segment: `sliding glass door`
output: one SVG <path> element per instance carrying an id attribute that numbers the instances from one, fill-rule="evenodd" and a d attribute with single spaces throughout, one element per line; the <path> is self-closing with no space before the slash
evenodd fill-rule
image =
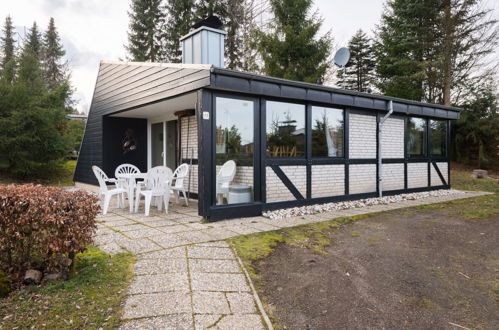
<path id="1" fill-rule="evenodd" d="M 175 171 L 177 164 L 177 120 L 165 121 L 151 124 L 151 129 L 150 144 L 151 142 L 150 153 L 151 167 L 160 166 L 166 166 Z"/>

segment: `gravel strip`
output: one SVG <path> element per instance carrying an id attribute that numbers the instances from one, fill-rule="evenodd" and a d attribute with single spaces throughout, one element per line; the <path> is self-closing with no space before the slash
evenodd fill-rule
<path id="1" fill-rule="evenodd" d="M 457 190 L 436 190 L 432 191 L 428 191 L 415 193 L 401 194 L 390 196 L 372 198 L 349 201 L 338 202 L 290 208 L 277 210 L 263 213 L 263 216 L 272 219 L 280 219 L 298 216 L 350 209 L 368 207 L 366 206 L 382 205 L 386 205 L 394 203 L 397 203 L 408 200 L 417 200 L 434 197 L 438 197 L 456 194 L 464 194 L 464 192 Z"/>

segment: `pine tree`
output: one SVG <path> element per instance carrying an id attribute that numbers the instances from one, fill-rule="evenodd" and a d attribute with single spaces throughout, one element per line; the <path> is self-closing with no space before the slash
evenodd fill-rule
<path id="1" fill-rule="evenodd" d="M 179 40 L 182 36 L 186 35 L 189 31 L 193 21 L 194 0 L 168 0 L 164 8 L 166 12 L 166 20 L 164 26 L 164 43 L 165 61 L 172 63 L 180 63 L 182 60 L 182 53 Z"/>
<path id="2" fill-rule="evenodd" d="M 317 14 L 309 15 L 313 0 L 271 0 L 270 2 L 274 16 L 270 33 L 260 31 L 258 35 L 258 49 L 264 63 L 263 72 L 271 76 L 314 83 L 322 83 L 327 70 L 330 66 L 328 61 L 331 49 L 331 38 L 329 32 L 318 39 L 317 34 L 323 21 L 318 18 Z"/>
<path id="3" fill-rule="evenodd" d="M 348 46 L 351 54 L 350 59 L 345 68 L 346 72 L 343 75 L 343 70 L 340 70 L 338 77 L 341 78 L 341 86 L 345 86 L 346 88 L 363 92 L 367 92 L 370 87 L 372 87 L 374 76 L 375 63 L 371 40 L 362 30 L 358 30 L 354 36 L 350 40 Z"/>
<path id="4" fill-rule="evenodd" d="M 15 31 L 13 23 L 11 17 L 7 16 L 5 20 L 3 31 L 3 35 L 0 39 L 1 54 L 3 54 L 2 59 L 0 63 L 2 71 L 2 78 L 6 81 L 10 83 L 14 82 L 15 74 L 15 42 L 14 35 Z"/>
<path id="5" fill-rule="evenodd" d="M 126 49 L 129 55 L 129 59 L 134 61 L 145 62 L 147 61 L 152 62 L 160 60 L 163 56 L 162 38 L 163 34 L 161 28 L 165 20 L 164 13 L 161 9 L 161 0 L 132 0 L 131 8 L 128 14 L 130 19 L 128 35 L 128 45 Z"/>
<path id="6" fill-rule="evenodd" d="M 436 59 L 432 47 L 435 43 L 437 34 L 435 29 L 437 25 L 438 13 L 434 0 L 390 0 L 387 4 L 385 11 L 382 16 L 382 20 L 377 32 L 377 42 L 375 47 L 377 54 L 377 71 L 379 79 L 378 87 L 383 94 L 420 101 L 425 98 L 425 92 L 424 83 L 427 76 L 425 70 L 434 66 Z"/>
<path id="7" fill-rule="evenodd" d="M 483 0 L 390 0 L 388 4 L 377 32 L 377 41 L 375 45 L 377 57 L 377 71 L 380 91 L 388 95 L 449 105 L 459 103 L 461 98 L 477 88 L 492 75 L 495 63 L 491 63 L 490 58 L 498 44 L 499 32 L 496 20 L 490 18 L 491 10 L 485 8 Z"/>
<path id="8" fill-rule="evenodd" d="M 24 46 L 25 48 L 29 48 L 29 49 L 33 54 L 37 60 L 41 61 L 42 51 L 42 36 L 38 29 L 36 22 L 33 22 L 33 24 L 26 35 L 26 40 Z"/>
<path id="9" fill-rule="evenodd" d="M 240 0 L 227 0 L 226 12 L 227 12 L 225 27 L 227 32 L 225 43 L 225 50 L 226 56 L 225 60 L 227 69 L 240 69 L 242 66 L 242 55 L 245 49 L 244 48 L 243 38 L 241 28 L 241 24 L 243 23 L 245 16 L 245 9 L 244 3 Z"/>
<path id="10" fill-rule="evenodd" d="M 68 81 L 67 64 L 63 59 L 65 53 L 58 33 L 56 29 L 54 19 L 50 17 L 48 28 L 43 37 L 44 61 L 45 80 L 49 87 L 52 89 L 59 85 Z"/>

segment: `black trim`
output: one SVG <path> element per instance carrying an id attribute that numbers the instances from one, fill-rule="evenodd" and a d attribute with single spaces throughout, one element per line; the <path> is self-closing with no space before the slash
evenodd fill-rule
<path id="1" fill-rule="evenodd" d="M 289 201 L 271 202 L 263 205 L 263 210 L 274 210 L 284 208 L 289 208 L 310 205 L 326 203 L 337 202 L 352 200 L 356 200 L 370 198 L 375 198 L 379 195 L 375 192 L 370 193 L 363 193 L 357 194 L 336 196 L 307 199 Z M 442 189 L 450 189 L 450 186 L 446 185 L 441 185 L 442 186 L 412 188 L 410 189 L 393 190 L 383 191 L 383 196 L 388 196 L 400 194 L 412 193 L 417 192 L 430 191 Z"/>
<path id="2" fill-rule="evenodd" d="M 349 156 L 350 158 L 349 151 L 349 129 L 350 111 L 351 111 L 348 107 L 346 110 L 345 108 L 344 121 L 344 154 L 345 158 L 344 179 L 344 187 L 345 195 L 349 195 L 349 160 L 350 162 Z"/>
<path id="3" fill-rule="evenodd" d="M 433 166 L 437 173 L 441 181 L 444 185 L 447 185 L 447 183 L 440 170 L 436 162 L 432 161 Z"/>
<path id="4" fill-rule="evenodd" d="M 260 216 L 263 211 L 263 203 L 259 202 L 255 202 L 251 204 L 232 204 L 220 206 L 214 206 L 210 207 L 210 215 L 208 219 L 210 222 L 227 219 L 236 218 L 240 218 Z"/>
<path id="5" fill-rule="evenodd" d="M 279 166 L 275 165 L 270 165 L 270 166 L 275 173 L 292 194 L 298 200 L 304 199 L 303 195 L 302 195 Z"/>
<path id="6" fill-rule="evenodd" d="M 181 163 L 184 163 L 189 164 L 191 160 L 187 158 L 183 158 L 182 160 L 181 158 Z M 199 164 L 199 160 L 197 159 L 192 159 L 192 165 L 197 165 Z"/>

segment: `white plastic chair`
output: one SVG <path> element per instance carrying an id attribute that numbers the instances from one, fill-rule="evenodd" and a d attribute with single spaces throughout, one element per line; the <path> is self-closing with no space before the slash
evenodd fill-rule
<path id="1" fill-rule="evenodd" d="M 115 172 L 115 176 L 117 179 L 120 187 L 125 189 L 128 190 L 129 194 L 134 194 L 133 190 L 135 189 L 135 180 L 122 180 L 118 179 L 121 174 L 132 174 L 141 173 L 140 171 L 135 165 L 131 164 L 121 164 L 116 168 Z M 130 204 L 131 202 L 132 202 L 130 198 L 128 199 Z M 130 211 L 132 210 L 131 205 L 130 206 Z"/>
<path id="2" fill-rule="evenodd" d="M 166 214 L 168 211 L 168 206 L 170 194 L 170 182 L 172 178 L 172 171 L 168 167 L 162 166 L 158 166 L 150 169 L 147 173 L 146 179 L 143 184 L 138 184 L 135 199 L 135 211 L 137 213 L 141 196 L 142 194 L 145 199 L 145 215 L 149 216 L 150 207 L 153 197 L 159 197 L 157 205 L 159 211 L 161 211 L 162 202 L 164 202 Z"/>
<path id="3" fill-rule="evenodd" d="M 118 207 L 124 207 L 123 194 L 128 194 L 127 190 L 119 186 L 119 181 L 113 178 L 110 179 L 104 172 L 104 171 L 97 166 L 92 166 L 92 169 L 99 183 L 100 189 L 100 195 L 104 195 L 104 200 L 103 215 L 107 214 L 108 209 L 112 196 L 117 195 L 118 199 Z M 117 188 L 111 189 L 107 186 L 107 182 L 115 184 Z"/>
<path id="4" fill-rule="evenodd" d="M 229 160 L 223 164 L 216 178 L 216 193 L 218 204 L 223 204 L 223 199 L 228 197 L 229 189 L 229 185 L 235 177 L 236 169 L 236 164 L 233 160 Z"/>
<path id="5" fill-rule="evenodd" d="M 179 202 L 180 192 L 183 194 L 185 201 L 186 206 L 188 206 L 188 201 L 184 184 L 184 180 L 186 180 L 189 172 L 189 165 L 184 163 L 185 164 L 182 164 L 174 171 L 172 181 L 171 189 L 175 196 L 177 205 Z"/>

